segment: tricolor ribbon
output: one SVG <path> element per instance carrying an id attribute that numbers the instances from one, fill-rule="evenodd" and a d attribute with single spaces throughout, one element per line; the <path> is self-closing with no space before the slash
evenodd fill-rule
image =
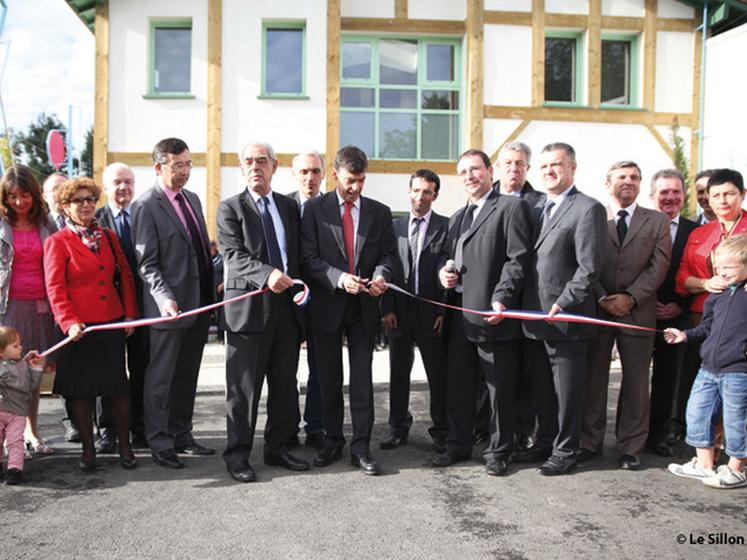
<path id="1" fill-rule="evenodd" d="M 139 319 L 128 321 L 93 325 L 85 327 L 82 332 L 85 334 L 97 331 L 111 330 L 132 328 L 170 322 L 197 315 L 270 291 L 268 287 L 252 291 L 238 296 L 171 316 Z M 310 291 L 308 287 L 302 280 L 294 279 L 293 284 L 301 286 L 301 290 L 292 296 L 295 304 L 301 307 L 305 306 L 310 298 Z M 63 347 L 72 341 L 72 337 L 68 336 L 39 355 L 43 357 L 48 355 Z"/>

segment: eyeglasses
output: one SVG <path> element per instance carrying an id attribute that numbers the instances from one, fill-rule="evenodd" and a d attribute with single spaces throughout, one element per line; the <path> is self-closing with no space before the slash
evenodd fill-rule
<path id="1" fill-rule="evenodd" d="M 80 205 L 87 203 L 91 204 L 95 204 L 97 199 L 93 196 L 83 196 L 81 197 L 77 197 L 70 200 L 70 203 Z"/>
<path id="2" fill-rule="evenodd" d="M 193 165 L 193 162 L 189 161 L 190 162 L 180 162 L 168 164 L 164 164 L 169 166 L 172 170 L 177 171 L 181 171 L 185 169 L 192 169 Z"/>

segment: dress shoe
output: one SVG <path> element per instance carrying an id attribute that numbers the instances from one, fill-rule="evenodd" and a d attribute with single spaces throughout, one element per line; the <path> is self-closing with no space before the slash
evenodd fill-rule
<path id="1" fill-rule="evenodd" d="M 619 465 L 621 469 L 626 470 L 642 470 L 643 466 L 638 456 L 637 455 L 621 454 L 619 461 Z"/>
<path id="2" fill-rule="evenodd" d="M 97 453 L 102 454 L 111 454 L 115 453 L 116 447 L 116 438 L 108 435 L 109 434 L 103 434 L 99 439 L 96 444 L 95 448 Z"/>
<path id="3" fill-rule="evenodd" d="M 286 444 L 286 448 L 290 449 L 294 448 L 300 445 L 300 441 L 298 435 L 295 435 L 290 438 Z"/>
<path id="4" fill-rule="evenodd" d="M 580 448 L 576 454 L 576 460 L 579 462 L 583 462 L 588 461 L 597 457 L 601 453 L 582 448 Z"/>
<path id="5" fill-rule="evenodd" d="M 245 483 L 253 482 L 256 478 L 255 473 L 251 467 L 247 462 L 245 465 L 238 467 L 228 467 L 228 471 L 230 475 L 234 480 L 238 482 Z"/>
<path id="6" fill-rule="evenodd" d="M 80 443 L 81 439 L 80 434 L 77 428 L 73 426 L 67 426 L 65 432 L 65 437 L 64 435 L 66 441 L 72 443 Z"/>
<path id="7" fill-rule="evenodd" d="M 202 456 L 213 455 L 215 452 L 215 450 L 207 447 L 200 444 L 194 441 L 182 447 L 176 447 L 175 449 L 176 453 L 180 453 L 185 454 L 196 456 Z"/>
<path id="8" fill-rule="evenodd" d="M 315 433 L 311 433 L 306 435 L 305 442 L 305 446 L 313 448 L 319 450 L 323 448 L 325 439 L 323 432 L 319 432 Z"/>
<path id="9" fill-rule="evenodd" d="M 577 463 L 576 458 L 570 457 L 562 457 L 554 455 L 551 455 L 547 461 L 538 468 L 539 473 L 545 476 L 551 476 L 567 474 L 575 470 Z"/>
<path id="10" fill-rule="evenodd" d="M 123 469 L 128 470 L 132 470 L 136 468 L 137 464 L 136 458 L 132 455 L 128 456 L 130 457 L 124 456 L 120 456 L 120 463 Z"/>
<path id="11" fill-rule="evenodd" d="M 178 469 L 184 468 L 184 464 L 173 449 L 167 449 L 162 451 L 151 451 L 151 455 L 156 464 L 167 468 Z"/>
<path id="12" fill-rule="evenodd" d="M 473 440 L 474 444 L 478 444 L 486 442 L 489 440 L 490 436 L 489 432 L 482 430 L 475 431 Z"/>
<path id="13" fill-rule="evenodd" d="M 446 438 L 443 436 L 433 436 L 432 448 L 437 454 L 441 454 L 446 452 Z"/>
<path id="14" fill-rule="evenodd" d="M 381 470 L 377 462 L 368 452 L 363 454 L 355 454 L 351 455 L 351 464 L 354 466 L 359 468 L 364 474 L 376 476 L 381 474 Z"/>
<path id="15" fill-rule="evenodd" d="M 518 463 L 543 462 L 547 460 L 552 454 L 552 449 L 545 448 L 538 445 L 531 446 L 532 447 L 514 454 L 513 458 L 513 462 Z"/>
<path id="16" fill-rule="evenodd" d="M 438 468 L 450 466 L 459 462 L 466 461 L 471 459 L 471 453 L 465 452 L 447 451 L 436 456 L 432 461 L 431 465 Z"/>
<path id="17" fill-rule="evenodd" d="M 93 472 L 96 468 L 96 463 L 95 459 L 85 460 L 81 459 L 78 464 L 79 468 L 82 472 Z"/>
<path id="18" fill-rule="evenodd" d="M 384 450 L 389 450 L 397 448 L 407 443 L 407 435 L 402 436 L 395 434 L 390 434 L 380 442 L 380 448 Z"/>
<path id="19" fill-rule="evenodd" d="M 333 447 L 325 446 L 318 452 L 313 461 L 314 466 L 319 467 L 324 467 L 341 458 L 342 454 L 342 447 Z"/>
<path id="20" fill-rule="evenodd" d="M 5 477 L 5 481 L 6 485 L 17 485 L 21 483 L 23 479 L 22 472 L 21 470 L 15 468 L 11 468 L 7 470 Z"/>
<path id="21" fill-rule="evenodd" d="M 515 449 L 521 451 L 530 449 L 536 445 L 536 438 L 531 435 L 519 434 L 515 436 Z"/>
<path id="22" fill-rule="evenodd" d="M 309 470 L 310 466 L 307 461 L 293 456 L 284 450 L 278 454 L 273 454 L 265 453 L 264 460 L 265 465 L 272 466 L 279 466 L 292 471 L 304 471 Z"/>
<path id="23" fill-rule="evenodd" d="M 496 458 L 491 458 L 486 461 L 486 471 L 488 475 L 495 476 L 503 476 L 507 471 L 507 463 L 504 459 Z"/>
<path id="24" fill-rule="evenodd" d="M 647 448 L 657 455 L 664 457 L 674 457 L 674 450 L 664 441 L 649 441 L 646 445 Z"/>

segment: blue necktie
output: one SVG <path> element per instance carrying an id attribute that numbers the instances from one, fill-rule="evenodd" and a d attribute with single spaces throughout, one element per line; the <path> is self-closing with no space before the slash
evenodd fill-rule
<path id="1" fill-rule="evenodd" d="M 273 221 L 269 211 L 269 202 L 267 197 L 260 197 L 259 202 L 259 208 L 264 230 L 267 252 L 268 254 L 269 264 L 278 269 L 284 271 L 282 258 Z"/>
<path id="2" fill-rule="evenodd" d="M 119 214 L 120 228 L 120 240 L 123 251 L 130 262 L 134 259 L 134 250 L 132 242 L 131 231 L 129 222 L 128 211 L 123 209 Z"/>

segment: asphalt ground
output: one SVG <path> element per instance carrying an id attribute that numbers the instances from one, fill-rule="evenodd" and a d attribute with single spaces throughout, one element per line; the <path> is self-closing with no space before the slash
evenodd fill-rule
<path id="1" fill-rule="evenodd" d="M 545 558 L 746 558 L 747 544 L 719 544 L 747 540 L 747 489 L 725 491 L 711 490 L 698 481 L 676 478 L 664 470 L 670 460 L 644 453 L 645 471 L 621 472 L 613 446 L 613 430 L 619 369 L 612 374 L 607 445 L 603 457 L 582 465 L 573 476 L 540 477 L 534 465 L 511 465 L 507 477 L 486 476 L 477 447 L 473 461 L 442 470 L 428 467 L 433 454 L 427 432 L 428 391 L 420 362 L 417 358 L 410 405 L 415 421 L 407 446 L 384 452 L 376 444 L 386 434 L 388 365 L 386 351 L 377 351 L 374 360 L 376 421 L 372 451 L 384 470 L 383 477 L 366 477 L 350 465 L 347 456 L 330 466 L 299 474 L 262 464 L 263 407 L 251 462 L 259 478 L 255 483 L 240 485 L 229 478 L 220 455 L 225 439 L 222 345 L 208 344 L 202 367 L 194 421 L 197 440 L 218 450 L 213 457 L 185 457 L 186 469 L 175 471 L 154 465 L 146 449 L 137 451 L 139 466 L 134 472 L 121 469 L 115 456 L 99 455 L 97 471 L 87 474 L 78 471 L 79 445 L 64 443 L 60 421 L 63 410 L 57 397 L 43 397 L 41 408 L 42 432 L 57 453 L 26 462 L 24 485 L 0 487 L 0 558 L 110 559 L 129 558 L 221 559 L 392 558 L 504 559 Z M 683 445 L 677 449 L 676 461 L 686 462 L 694 453 Z M 314 450 L 301 445 L 293 453 L 311 461 Z M 307 374 L 302 360 L 298 375 L 303 384 Z"/>

